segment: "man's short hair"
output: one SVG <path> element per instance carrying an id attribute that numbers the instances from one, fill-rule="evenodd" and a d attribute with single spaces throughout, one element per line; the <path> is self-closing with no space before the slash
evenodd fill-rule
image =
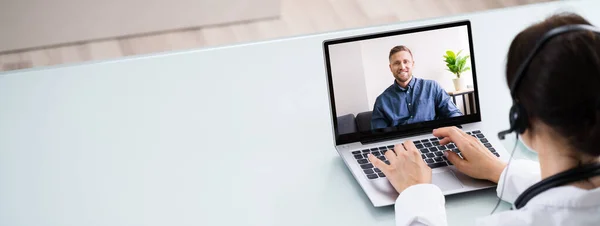
<path id="1" fill-rule="evenodd" d="M 392 59 L 390 58 L 396 53 L 401 51 L 405 51 L 409 53 L 411 56 L 411 57 L 413 56 L 411 50 L 407 47 L 403 45 L 398 45 L 400 46 L 396 46 L 391 49 L 389 55 L 388 59 Z"/>

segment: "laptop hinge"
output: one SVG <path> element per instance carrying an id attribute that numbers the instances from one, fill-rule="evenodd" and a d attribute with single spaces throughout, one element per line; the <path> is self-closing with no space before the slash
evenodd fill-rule
<path id="1" fill-rule="evenodd" d="M 364 145 L 369 144 L 381 142 L 409 137 L 426 134 L 430 133 L 430 130 L 426 130 L 426 131 L 421 130 L 419 131 L 408 132 L 401 134 L 403 135 L 399 135 L 391 137 L 384 137 L 369 139 L 362 140 L 361 143 L 362 144 Z M 461 129 L 463 128 L 462 125 L 454 125 L 457 127 Z"/>

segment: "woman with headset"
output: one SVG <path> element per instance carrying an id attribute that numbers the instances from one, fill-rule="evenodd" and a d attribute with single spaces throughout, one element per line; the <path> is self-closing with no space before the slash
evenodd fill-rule
<path id="1" fill-rule="evenodd" d="M 513 106 L 510 111 L 510 129 L 500 133 L 500 137 L 515 131 L 526 144 L 538 153 L 539 163 L 526 160 L 513 160 L 509 166 L 491 153 L 474 138 L 453 127 L 440 128 L 433 131 L 434 136 L 444 137 L 440 144 L 454 142 L 461 151 L 463 158 L 452 152 L 444 153 L 458 170 L 471 177 L 488 180 L 498 184 L 497 191 L 499 198 L 513 204 L 514 209 L 476 220 L 478 225 L 600 225 L 600 30 L 592 26 L 583 18 L 573 13 L 553 16 L 524 30 L 515 37 L 508 52 L 506 68 L 507 80 L 513 100 Z M 369 156 L 370 161 L 383 172 L 399 194 L 395 206 L 397 225 L 447 225 L 444 206 L 445 200 L 439 188 L 431 184 L 431 170 L 423 161 L 411 140 L 395 147 L 395 152 L 386 152 L 390 165 L 385 164 L 373 156 Z"/>

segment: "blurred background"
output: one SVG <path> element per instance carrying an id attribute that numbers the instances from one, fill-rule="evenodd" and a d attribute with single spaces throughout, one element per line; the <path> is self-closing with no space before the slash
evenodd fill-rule
<path id="1" fill-rule="evenodd" d="M 167 0 L 0 0 L 0 71 L 5 71 L 44 66 L 119 58 L 123 56 L 157 53 L 166 51 L 192 49 L 227 45 L 309 34 L 437 17 L 535 3 L 552 1 L 554 0 Z"/>

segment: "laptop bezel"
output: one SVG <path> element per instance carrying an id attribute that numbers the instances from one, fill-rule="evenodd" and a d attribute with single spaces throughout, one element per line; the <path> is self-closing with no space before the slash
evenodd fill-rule
<path id="1" fill-rule="evenodd" d="M 471 24 L 470 20 L 463 20 L 432 25 L 427 25 L 396 30 L 365 34 L 340 38 L 324 40 L 322 44 L 326 69 L 331 118 L 333 125 L 333 131 L 336 145 L 340 145 L 357 142 L 366 143 L 376 142 L 422 134 L 426 133 L 430 133 L 433 129 L 446 126 L 458 126 L 469 123 L 481 122 L 481 113 L 477 81 L 474 49 Z M 400 35 L 456 27 L 467 26 L 468 39 L 470 48 L 470 58 L 474 92 L 473 93 L 475 105 L 475 113 L 467 115 L 456 117 L 416 123 L 407 125 L 367 131 L 359 131 L 355 133 L 347 134 L 339 134 L 338 129 L 333 82 L 329 50 L 329 46 L 339 44 Z"/>

